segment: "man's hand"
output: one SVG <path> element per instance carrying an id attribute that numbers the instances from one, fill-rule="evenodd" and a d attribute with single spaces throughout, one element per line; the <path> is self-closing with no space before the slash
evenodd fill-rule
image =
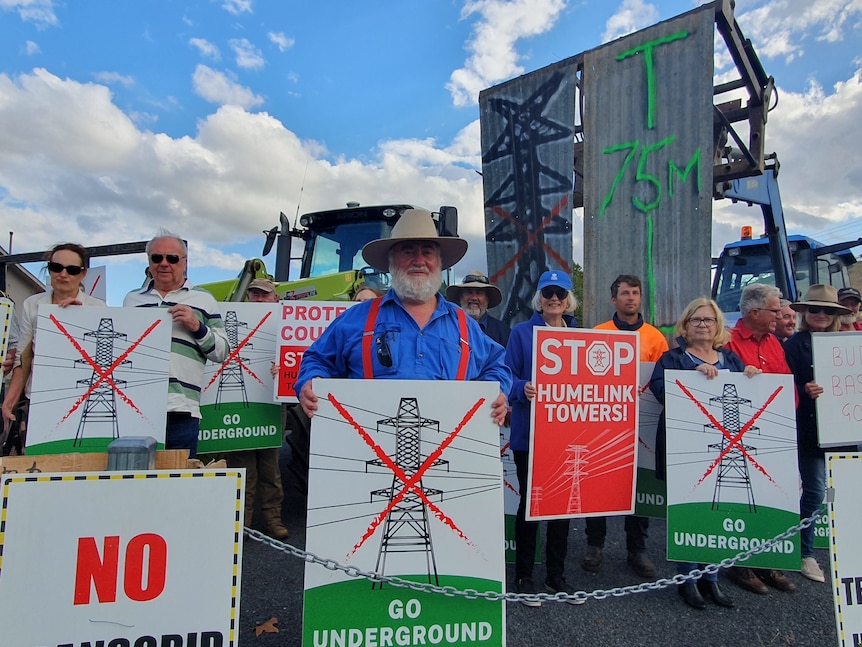
<path id="1" fill-rule="evenodd" d="M 4 376 L 6 375 L 13 369 L 15 360 L 17 353 L 17 348 L 11 348 L 7 350 L 7 355 L 5 359 L 2 364 L 2 371 Z"/>
<path id="2" fill-rule="evenodd" d="M 495 424 L 501 426 L 504 424 L 508 410 L 507 400 L 505 394 L 501 391 L 499 395 L 492 404 L 492 418 Z"/>
<path id="3" fill-rule="evenodd" d="M 299 398 L 300 403 L 303 410 L 309 418 L 313 417 L 318 408 L 318 398 L 314 393 L 312 389 L 312 382 L 310 379 L 303 387 L 300 393 Z"/>
<path id="4" fill-rule="evenodd" d="M 172 317 L 173 322 L 181 324 L 187 330 L 192 333 L 196 332 L 201 328 L 201 323 L 195 315 L 191 307 L 181 304 L 169 307 L 167 311 Z"/>

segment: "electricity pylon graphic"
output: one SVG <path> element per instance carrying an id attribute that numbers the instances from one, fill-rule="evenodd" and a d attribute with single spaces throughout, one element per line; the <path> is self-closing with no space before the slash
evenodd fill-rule
<path id="1" fill-rule="evenodd" d="M 569 513 L 580 513 L 582 509 L 581 488 L 581 479 L 589 474 L 583 467 L 588 463 L 584 458 L 584 454 L 588 451 L 585 445 L 568 445 L 567 450 L 571 457 L 567 461 L 566 475 L 571 478 L 571 482 L 568 506 Z"/>
<path id="2" fill-rule="evenodd" d="M 119 432 L 116 405 L 116 388 L 125 385 L 126 381 L 111 376 L 109 380 L 102 377 L 114 362 L 114 339 L 127 339 L 127 334 L 114 331 L 112 318 L 101 318 L 97 330 L 85 332 L 84 338 L 96 339 L 95 363 L 101 371 L 100 376 L 94 367 L 90 378 L 77 380 L 76 385 L 90 387 L 98 382 L 97 386 L 88 393 L 72 446 L 81 446 L 86 425 L 91 422 L 98 423 L 107 423 L 111 425 L 111 438 L 119 438 Z M 90 362 L 84 359 L 77 359 L 74 364 L 84 364 L 91 366 Z M 131 364 L 131 360 L 123 360 L 117 366 Z"/>
<path id="3" fill-rule="evenodd" d="M 710 404 L 717 403 L 722 404 L 722 426 L 727 435 L 723 433 L 720 443 L 709 444 L 708 448 L 724 454 L 719 464 L 711 509 L 719 510 L 722 488 L 745 489 L 749 511 L 756 512 L 756 506 L 748 468 L 746 453 L 756 454 L 756 447 L 742 444 L 741 439 L 725 452 L 728 446 L 728 436 L 735 438 L 741 430 L 739 405 L 751 405 L 751 400 L 739 397 L 735 385 L 725 383 L 722 396 L 710 398 Z M 708 424 L 703 428 L 717 430 L 716 425 Z M 748 431 L 759 431 L 759 427 L 751 426 Z"/>
<path id="4" fill-rule="evenodd" d="M 429 524 L 427 506 L 421 495 L 412 488 L 407 488 L 399 477 L 393 473 L 391 487 L 371 491 L 371 497 L 382 497 L 390 502 L 391 508 L 386 518 L 375 570 L 379 574 L 384 575 L 388 553 L 425 552 L 427 578 L 429 583 L 439 584 L 437 570 Z M 420 417 L 417 398 L 401 398 L 397 416 L 377 421 L 377 433 L 386 428 L 395 428 L 395 452 L 394 463 L 402 470 L 408 482 L 415 476 L 424 460 L 421 454 L 421 429 L 435 429 L 439 433 L 439 421 Z M 442 490 L 423 487 L 421 476 L 414 486 L 427 498 L 444 494 Z M 429 467 L 448 465 L 449 461 L 437 458 Z M 375 459 L 366 462 L 366 470 L 368 465 L 383 466 L 383 460 Z M 392 504 L 403 488 L 403 496 L 397 504 Z M 372 588 L 376 587 L 377 583 L 372 583 Z"/>
<path id="5" fill-rule="evenodd" d="M 217 389 L 215 409 L 222 409 L 222 396 L 224 391 L 241 391 L 242 408 L 249 408 L 248 400 L 242 367 L 242 362 L 247 361 L 247 358 L 237 356 L 230 359 L 220 375 Z M 235 350 L 239 344 L 238 327 L 247 327 L 247 322 L 239 322 L 235 311 L 230 310 L 226 314 L 224 324 L 229 344 L 229 353 Z M 246 343 L 243 348 L 252 348 L 252 343 Z"/>

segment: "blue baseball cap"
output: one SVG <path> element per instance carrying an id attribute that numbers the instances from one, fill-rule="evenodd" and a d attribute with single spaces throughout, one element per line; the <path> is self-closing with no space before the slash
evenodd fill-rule
<path id="1" fill-rule="evenodd" d="M 572 289 L 572 283 L 570 275 L 568 273 L 558 270 L 551 270 L 543 273 L 540 277 L 538 285 L 538 291 L 548 286 L 556 286 L 571 291 Z"/>

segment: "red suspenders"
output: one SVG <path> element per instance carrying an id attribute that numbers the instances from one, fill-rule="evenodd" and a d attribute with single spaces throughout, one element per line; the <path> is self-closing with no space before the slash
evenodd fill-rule
<path id="1" fill-rule="evenodd" d="M 379 310 L 382 296 L 372 300 L 366 320 L 362 341 L 363 379 L 373 379 L 372 349 L 374 341 L 374 328 Z M 458 308 L 457 312 L 459 328 L 460 358 L 456 380 L 466 380 L 470 352 L 469 337 L 466 314 L 462 309 Z"/>

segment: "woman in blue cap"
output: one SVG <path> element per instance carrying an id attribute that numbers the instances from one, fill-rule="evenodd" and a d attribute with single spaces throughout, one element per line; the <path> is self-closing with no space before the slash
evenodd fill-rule
<path id="1" fill-rule="evenodd" d="M 579 305 L 572 291 L 572 279 L 566 272 L 555 270 L 544 272 L 540 277 L 537 290 L 532 301 L 534 313 L 530 320 L 516 325 L 512 330 L 506 352 L 506 363 L 513 373 L 513 386 L 508 398 L 512 406 L 510 443 L 516 468 L 521 496 L 516 518 L 516 557 L 514 591 L 523 594 L 537 594 L 532 578 L 538 522 L 525 520 L 525 513 L 528 482 L 527 477 L 531 406 L 536 390 L 531 381 L 533 364 L 532 349 L 533 328 L 538 326 L 573 327 L 577 325 L 571 314 Z M 547 525 L 545 566 L 547 571 L 544 590 L 553 594 L 560 592 L 572 595 L 574 590 L 566 581 L 564 572 L 569 526 L 569 519 L 549 521 Z M 541 606 L 541 602 L 521 599 L 526 606 Z M 571 599 L 572 604 L 581 604 L 585 601 Z"/>

